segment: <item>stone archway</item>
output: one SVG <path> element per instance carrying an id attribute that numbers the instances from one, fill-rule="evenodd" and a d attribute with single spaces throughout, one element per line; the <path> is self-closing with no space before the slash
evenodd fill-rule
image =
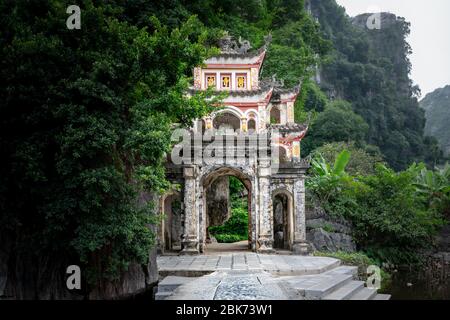
<path id="1" fill-rule="evenodd" d="M 203 251 L 207 244 L 209 221 L 207 199 L 206 193 L 210 186 L 219 181 L 225 177 L 233 176 L 240 180 L 245 187 L 247 191 L 248 225 L 248 248 L 252 250 L 257 250 L 257 239 L 255 203 L 256 203 L 255 196 L 256 195 L 255 188 L 254 176 L 245 173 L 240 169 L 229 167 L 219 167 L 217 168 L 212 168 L 206 171 L 200 180 L 200 192 L 201 198 L 199 211 L 200 215 L 200 251 Z"/>
<path id="2" fill-rule="evenodd" d="M 293 229 L 294 218 L 293 211 L 294 207 L 292 194 L 286 190 L 278 190 L 273 193 L 272 199 L 273 221 L 273 231 L 274 239 L 273 248 L 275 249 L 288 250 L 292 249 L 294 234 L 294 227 Z"/>

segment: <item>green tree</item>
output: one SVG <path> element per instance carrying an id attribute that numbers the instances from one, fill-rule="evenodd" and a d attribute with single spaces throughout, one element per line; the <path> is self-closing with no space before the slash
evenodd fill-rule
<path id="1" fill-rule="evenodd" d="M 364 139 L 369 127 L 362 117 L 353 112 L 349 103 L 341 100 L 337 100 L 330 103 L 323 112 L 318 114 L 317 118 L 314 121 L 308 135 L 308 139 L 305 139 L 305 144 L 304 149 L 306 154 L 312 150 L 328 142 L 338 142 L 342 141 L 347 142 L 353 141 L 358 145 L 364 144 Z"/>
<path id="2" fill-rule="evenodd" d="M 152 202 L 139 201 L 147 194 L 157 193 L 167 187 L 163 167 L 164 155 L 170 148 L 171 125 L 175 122 L 185 125 L 210 110 L 203 94 L 188 98 L 185 93 L 193 67 L 201 63 L 211 52 L 203 45 L 208 33 L 197 19 L 191 18 L 172 31 L 154 18 L 145 20 L 146 27 L 135 27 L 123 13 L 128 6 L 112 2 L 106 5 L 86 0 L 80 3 L 82 14 L 82 30 L 68 30 L 65 25 L 67 7 L 59 1 L 5 1 L 0 4 L 0 16 L 3 26 L 0 36 L 1 49 L 0 88 L 0 145 L 4 164 L 0 169 L 2 180 L 0 191 L 0 233 L 6 238 L 2 243 L 12 252 L 8 263 L 24 271 L 29 256 L 36 261 L 35 269 L 43 278 L 48 271 L 45 261 L 79 261 L 87 271 L 91 282 L 98 278 L 115 279 L 131 262 L 146 263 L 154 237 L 150 229 Z"/>

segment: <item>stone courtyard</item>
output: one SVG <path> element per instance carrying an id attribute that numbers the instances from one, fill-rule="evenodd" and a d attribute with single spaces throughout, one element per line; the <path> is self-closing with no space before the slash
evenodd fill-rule
<path id="1" fill-rule="evenodd" d="M 189 276 L 207 274 L 216 271 L 264 271 L 281 275 L 303 275 L 324 272 L 340 265 L 340 261 L 334 258 L 290 255 L 268 255 L 258 254 L 251 252 L 242 253 L 234 253 L 210 255 L 184 256 L 159 256 L 157 261 L 158 263 L 159 273 L 165 275 L 172 274 Z"/>

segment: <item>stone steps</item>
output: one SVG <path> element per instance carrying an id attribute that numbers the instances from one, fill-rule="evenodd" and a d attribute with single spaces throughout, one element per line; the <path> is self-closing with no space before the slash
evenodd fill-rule
<path id="1" fill-rule="evenodd" d="M 374 289 L 363 287 L 354 294 L 351 296 L 349 300 L 371 300 L 377 295 L 377 291 L 378 290 Z"/>
<path id="2" fill-rule="evenodd" d="M 172 295 L 173 292 L 157 292 L 155 295 L 155 300 L 164 300 L 168 298 L 168 297 Z"/>
<path id="3" fill-rule="evenodd" d="M 284 280 L 289 284 L 289 286 L 301 294 L 305 299 L 318 300 L 389 300 L 391 295 L 377 295 L 377 289 L 366 288 L 363 281 L 354 280 L 358 274 L 358 268 L 354 266 L 340 266 L 318 275 L 313 275 L 297 277 L 289 277 Z"/>
<path id="4" fill-rule="evenodd" d="M 155 300 L 164 300 L 170 296 L 172 295 L 172 294 L 178 287 L 188 283 L 198 278 L 194 277 L 190 277 L 172 276 L 168 276 L 158 283 L 157 291 L 155 295 Z"/>
<path id="5" fill-rule="evenodd" d="M 390 300 L 391 296 L 392 295 L 386 294 L 378 294 L 372 299 L 375 300 Z"/>
<path id="6" fill-rule="evenodd" d="M 323 300 L 346 300 L 350 298 L 355 292 L 363 288 L 364 286 L 364 282 L 362 281 L 350 281 L 350 282 L 346 284 L 340 288 L 323 297 Z"/>

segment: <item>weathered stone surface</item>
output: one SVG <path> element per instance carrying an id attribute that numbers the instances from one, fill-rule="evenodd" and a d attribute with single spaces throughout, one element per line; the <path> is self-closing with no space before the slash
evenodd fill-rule
<path id="1" fill-rule="evenodd" d="M 315 250 L 335 252 L 336 251 L 343 251 L 352 252 L 356 251 L 356 246 L 353 241 L 351 236 L 343 233 L 335 233 L 327 232 L 321 228 L 319 228 L 310 230 L 307 234 L 307 240 L 311 242 L 315 249 Z"/>
<path id="2" fill-rule="evenodd" d="M 228 176 L 223 176 L 217 178 L 207 189 L 206 193 L 207 213 L 207 226 L 219 226 L 226 222 L 230 218 L 231 214 L 231 205 L 229 191 L 229 180 Z"/>
<path id="3" fill-rule="evenodd" d="M 351 233 L 351 227 L 348 225 L 327 220 L 323 218 L 319 218 L 317 219 L 311 219 L 306 221 L 306 225 L 307 229 L 327 228 L 327 227 L 331 229 L 335 232 L 349 234 Z"/>
<path id="4" fill-rule="evenodd" d="M 127 272 L 123 273 L 121 277 L 118 281 L 100 281 L 89 294 L 89 299 L 112 299 L 125 298 L 142 292 L 150 289 L 157 283 L 158 279 L 156 249 L 152 249 L 149 256 L 148 264 L 144 266 L 134 263 L 130 264 Z"/>
<path id="5" fill-rule="evenodd" d="M 262 270 L 279 275 L 299 275 L 312 274 L 329 270 L 336 267 L 340 264 L 339 260 L 332 258 L 324 257 L 286 255 L 265 255 L 252 253 L 238 253 L 214 255 L 182 256 L 158 256 L 158 269 L 160 274 L 168 275 L 189 276 L 197 276 L 208 272 L 232 270 L 234 271 L 251 270 Z"/>

